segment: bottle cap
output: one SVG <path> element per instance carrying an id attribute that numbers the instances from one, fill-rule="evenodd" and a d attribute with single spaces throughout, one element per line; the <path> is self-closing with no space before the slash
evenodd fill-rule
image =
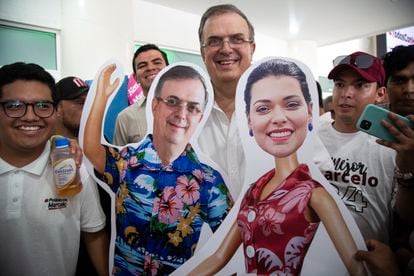
<path id="1" fill-rule="evenodd" d="M 68 147 L 69 145 L 69 141 L 68 139 L 63 137 L 64 138 L 56 138 L 55 141 L 55 147 L 57 148 L 61 148 Z"/>

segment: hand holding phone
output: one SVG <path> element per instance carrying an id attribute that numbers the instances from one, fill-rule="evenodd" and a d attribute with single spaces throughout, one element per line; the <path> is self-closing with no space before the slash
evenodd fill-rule
<path id="1" fill-rule="evenodd" d="M 398 142 L 396 138 L 390 133 L 388 129 L 384 127 L 381 123 L 382 119 L 386 121 L 398 129 L 398 128 L 388 117 L 389 110 L 385 109 L 373 104 L 368 104 L 365 108 L 358 121 L 356 127 L 360 130 L 381 139 L 392 142 Z M 414 123 L 407 118 L 400 115 L 396 114 L 398 118 L 406 124 L 411 128 L 414 128 Z"/>

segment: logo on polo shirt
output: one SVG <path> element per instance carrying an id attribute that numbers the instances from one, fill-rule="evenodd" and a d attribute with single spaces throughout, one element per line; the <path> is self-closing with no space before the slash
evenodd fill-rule
<path id="1" fill-rule="evenodd" d="M 66 198 L 48 198 L 47 200 L 46 198 L 44 202 L 47 204 L 47 209 L 49 210 L 53 210 L 65 208 L 67 207 L 68 199 Z"/>

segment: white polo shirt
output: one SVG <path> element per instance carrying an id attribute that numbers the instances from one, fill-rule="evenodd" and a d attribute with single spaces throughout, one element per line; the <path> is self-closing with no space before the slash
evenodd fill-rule
<path id="1" fill-rule="evenodd" d="M 1 275 L 75 275 L 80 239 L 80 232 L 97 232 L 105 227 L 105 218 L 100 205 L 96 184 L 82 165 L 80 172 L 83 188 L 80 193 L 70 198 L 57 196 L 54 188 L 52 167 L 49 163 L 50 144 L 48 141 L 42 154 L 33 162 L 22 168 L 14 167 L 0 158 L 0 245 Z"/>

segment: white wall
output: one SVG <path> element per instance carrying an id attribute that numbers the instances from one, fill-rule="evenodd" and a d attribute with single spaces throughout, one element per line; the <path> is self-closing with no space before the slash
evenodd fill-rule
<path id="1" fill-rule="evenodd" d="M 333 66 L 332 62 L 337 56 L 346 55 L 350 54 L 357 51 L 363 51 L 371 54 L 376 56 L 376 42 L 375 37 L 369 37 L 367 38 L 362 38 L 335 44 L 321 47 L 317 48 L 317 75 L 326 77 L 329 73 Z"/>
<path id="2" fill-rule="evenodd" d="M 100 66 L 109 58 L 117 58 L 124 66 L 125 73 L 132 72 L 131 63 L 134 42 L 147 43 L 154 43 L 160 46 L 197 53 L 199 52 L 198 31 L 200 16 L 139 0 L 10 0 L 0 0 L 0 19 L 57 30 L 60 37 L 59 54 L 60 76 L 75 75 L 85 79 L 92 79 Z M 309 66 L 315 77 L 320 75 L 326 76 L 332 65 L 332 59 L 338 55 L 350 53 L 357 50 L 361 50 L 373 53 L 375 46 L 371 38 L 355 40 L 343 43 L 318 48 L 314 41 L 304 40 L 285 41 L 276 39 L 256 32 L 256 51 L 253 58 L 258 60 L 266 56 L 285 56 L 299 59 Z"/>
<path id="3" fill-rule="evenodd" d="M 134 0 L 132 7 L 132 17 L 134 30 L 132 39 L 139 42 L 155 43 L 159 46 L 170 47 L 177 49 L 181 49 L 192 52 L 199 53 L 198 28 L 200 17 L 193 14 L 139 0 Z"/>
<path id="4" fill-rule="evenodd" d="M 255 36 L 256 48 L 253 58 L 254 61 L 260 60 L 262 58 L 268 56 L 286 56 L 288 53 L 288 42 L 283 40 L 277 40 L 265 35 L 256 32 Z"/>
<path id="5" fill-rule="evenodd" d="M 27 24 L 36 26 L 41 27 L 45 27 L 53 29 L 60 29 L 61 25 L 60 17 L 61 1 L 51 0 L 37 0 L 33 1 L 27 0 L 0 0 L 0 19 L 14 22 Z"/>
<path id="6" fill-rule="evenodd" d="M 277 40 L 259 33 L 260 34 L 256 34 L 256 50 L 253 59 L 255 61 L 267 56 L 279 56 L 293 58 L 300 60 L 304 63 L 311 69 L 312 73 L 316 76 L 317 70 L 317 47 L 316 42 L 307 40 L 292 40 L 294 41 Z"/>
<path id="7" fill-rule="evenodd" d="M 131 17 L 131 13 L 132 5 L 131 0 L 62 0 L 61 19 L 62 23 L 61 36 L 61 42 L 62 76 L 75 75 L 87 79 L 92 79 L 100 66 L 109 58 L 115 58 L 129 68 L 133 47 L 133 21 Z"/>

